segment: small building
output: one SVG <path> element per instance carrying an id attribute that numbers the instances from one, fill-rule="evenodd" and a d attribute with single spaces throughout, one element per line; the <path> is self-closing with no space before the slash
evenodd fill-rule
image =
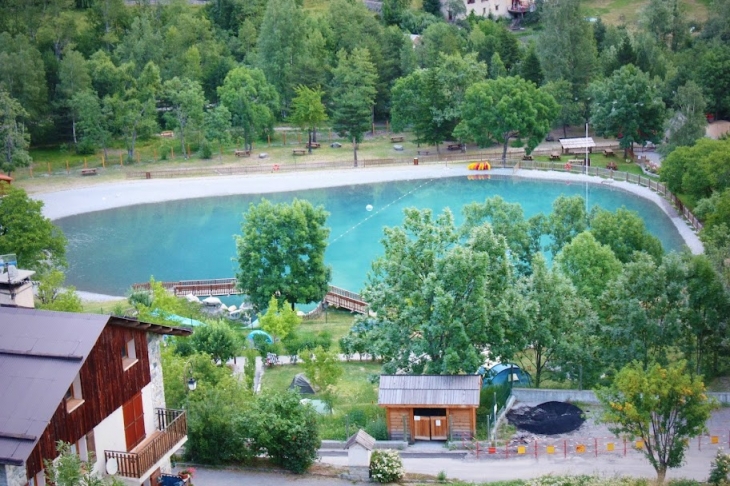
<path id="1" fill-rule="evenodd" d="M 575 137 L 571 138 L 560 138 L 559 140 L 563 154 L 570 154 L 583 155 L 586 153 L 592 153 L 592 149 L 596 146 L 595 142 L 592 137 Z"/>
<path id="2" fill-rule="evenodd" d="M 410 442 L 417 440 L 439 440 L 470 439 L 476 435 L 476 411 L 479 405 L 481 379 L 480 375 L 381 375 L 380 380 L 378 404 L 386 409 L 386 420 L 389 438 L 393 440 L 406 440 Z"/>
<path id="3" fill-rule="evenodd" d="M 159 474 L 171 472 L 170 457 L 188 440 L 185 411 L 166 409 L 159 348 L 165 335 L 187 336 L 191 330 L 141 322 L 137 320 L 104 315 L 55 312 L 16 307 L 0 307 L 0 486 L 42 486 L 46 485 L 45 462 L 57 458 L 57 441 L 69 443 L 82 460 L 89 461 L 92 472 L 97 475 L 113 474 L 123 483 L 130 486 L 156 486 Z"/>
<path id="4" fill-rule="evenodd" d="M 355 480 L 367 481 L 369 477 L 369 473 L 371 453 L 375 446 L 375 439 L 361 428 L 357 433 L 350 437 L 346 443 L 345 448 L 348 452 L 348 466 L 350 479 Z"/>
<path id="5" fill-rule="evenodd" d="M 34 308 L 34 300 L 33 287 L 31 278 L 36 272 L 17 268 L 17 256 L 13 254 L 0 255 L 0 305 L 15 306 L 29 308 Z"/>

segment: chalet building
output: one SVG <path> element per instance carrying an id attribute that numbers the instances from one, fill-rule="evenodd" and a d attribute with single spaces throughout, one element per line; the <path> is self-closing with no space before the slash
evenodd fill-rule
<path id="1" fill-rule="evenodd" d="M 466 15 L 469 16 L 472 12 L 477 16 L 488 17 L 490 15 L 495 18 L 499 17 L 512 18 L 516 18 L 534 9 L 534 0 L 463 0 L 466 7 Z M 443 13 L 447 16 L 450 14 L 445 9 Z"/>
<path id="2" fill-rule="evenodd" d="M 404 440 L 410 442 L 417 440 L 439 440 L 472 439 L 476 433 L 476 411 L 479 405 L 481 382 L 480 375 L 380 375 L 378 404 L 386 409 L 386 421 L 389 438 L 393 440 Z"/>
<path id="3" fill-rule="evenodd" d="M 45 484 L 44 461 L 57 457 L 56 442 L 68 442 L 83 460 L 89 460 L 98 475 L 114 474 L 126 484 L 154 486 L 161 472 L 171 472 L 170 457 L 188 440 L 185 411 L 166 409 L 160 358 L 160 345 L 164 335 L 189 336 L 190 330 L 140 322 L 136 320 L 102 315 L 63 313 L 16 307 L 0 307 L 0 486 L 41 486 Z"/>

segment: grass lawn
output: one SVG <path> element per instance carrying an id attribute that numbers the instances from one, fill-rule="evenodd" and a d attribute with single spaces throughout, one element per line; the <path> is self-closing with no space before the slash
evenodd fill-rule
<path id="1" fill-rule="evenodd" d="M 384 420 L 385 412 L 377 404 L 377 387 L 369 381 L 369 376 L 379 374 L 381 370 L 381 363 L 352 361 L 342 363 L 344 373 L 337 386 L 334 395 L 333 414 L 320 416 L 320 435 L 324 439 L 342 440 L 356 431 L 360 427 L 370 428 L 376 424 L 380 426 L 381 433 L 384 433 Z M 262 390 L 286 390 L 297 373 L 303 372 L 301 365 L 283 365 L 266 368 L 262 382 Z M 317 394 L 311 398 L 318 399 Z"/>
<path id="2" fill-rule="evenodd" d="M 327 310 L 327 315 L 323 314 L 315 319 L 308 320 L 304 320 L 298 329 L 301 332 L 309 332 L 318 333 L 322 331 L 327 331 L 331 333 L 334 348 L 337 348 L 339 339 L 347 334 L 352 326 L 356 315 L 347 311 L 334 309 Z"/>
<path id="3" fill-rule="evenodd" d="M 101 302 L 82 302 L 83 310 L 82 312 L 86 313 L 101 314 L 111 314 L 111 313 L 115 306 L 120 305 L 125 309 L 131 307 L 131 306 L 126 299 L 122 299 L 118 300 Z"/>
<path id="4" fill-rule="evenodd" d="M 633 29 L 637 29 L 641 11 L 649 4 L 649 0 L 582 0 L 581 5 L 586 17 L 599 17 L 607 24 L 616 26 L 623 25 Z M 709 0 L 681 0 L 686 20 L 703 22 L 707 20 Z"/>

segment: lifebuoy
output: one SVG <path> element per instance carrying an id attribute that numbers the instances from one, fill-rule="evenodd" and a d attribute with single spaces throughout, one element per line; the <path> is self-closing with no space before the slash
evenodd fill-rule
<path id="1" fill-rule="evenodd" d="M 565 165 L 565 169 L 569 171 L 571 170 L 571 165 L 570 163 L 566 163 Z"/>
<path id="2" fill-rule="evenodd" d="M 273 167 L 273 171 L 277 171 L 279 170 L 279 166 L 278 164 L 274 164 Z"/>

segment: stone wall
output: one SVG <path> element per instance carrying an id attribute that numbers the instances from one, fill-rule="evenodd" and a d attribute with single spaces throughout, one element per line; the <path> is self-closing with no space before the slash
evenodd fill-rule
<path id="1" fill-rule="evenodd" d="M 165 399 L 163 377 L 163 373 L 161 361 L 161 347 L 163 340 L 163 336 L 158 334 L 148 333 L 147 337 L 152 393 L 152 403 L 154 408 L 166 408 Z"/>
<path id="2" fill-rule="evenodd" d="M 0 465 L 0 486 L 22 486 L 26 485 L 28 481 L 26 477 L 26 468 L 23 466 Z"/>

